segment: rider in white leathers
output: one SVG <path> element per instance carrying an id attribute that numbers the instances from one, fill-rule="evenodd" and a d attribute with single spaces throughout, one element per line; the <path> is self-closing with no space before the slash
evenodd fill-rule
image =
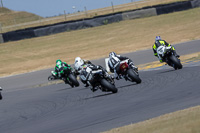
<path id="1" fill-rule="evenodd" d="M 137 71 L 138 71 L 138 68 L 135 66 L 134 65 L 133 61 L 127 57 L 119 55 L 118 55 L 114 52 L 110 52 L 109 55 L 108 65 L 110 69 L 110 71 L 114 73 L 114 77 L 118 80 L 122 78 L 121 75 L 117 74 L 119 73 L 120 62 L 124 60 L 127 60 L 128 58 L 128 65 L 130 66 Z"/>

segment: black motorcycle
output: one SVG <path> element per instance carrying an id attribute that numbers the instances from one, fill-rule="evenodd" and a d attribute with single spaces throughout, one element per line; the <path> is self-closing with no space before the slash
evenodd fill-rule
<path id="1" fill-rule="evenodd" d="M 172 48 L 171 50 L 171 45 L 170 47 L 164 46 L 159 46 L 157 49 L 158 56 L 162 57 L 163 61 L 165 61 L 168 65 L 172 67 L 176 70 L 178 69 L 182 69 L 182 65 L 180 59 L 177 58 L 174 54 Z"/>
<path id="2" fill-rule="evenodd" d="M 60 78 L 54 75 L 54 73 L 52 70 L 52 75 L 49 76 L 48 79 L 50 81 L 58 79 L 62 79 L 66 84 L 69 84 L 73 89 L 74 86 L 77 87 L 79 86 L 79 83 L 76 77 L 77 77 L 75 73 L 74 73 L 70 67 L 64 68 L 63 66 L 61 69 L 61 73 L 63 70 L 63 74 L 60 76 L 63 78 Z"/>
<path id="3" fill-rule="evenodd" d="M 0 86 L 0 100 L 4 99 L 3 98 L 1 93 L 2 89 Z"/>
<path id="4" fill-rule="evenodd" d="M 104 92 L 108 92 L 117 93 L 118 91 L 118 90 L 115 86 L 114 78 L 113 78 L 106 72 L 101 69 L 93 71 L 89 70 L 89 71 L 86 70 L 87 68 L 86 69 L 82 71 L 80 77 L 81 79 L 85 79 L 86 75 L 88 76 L 87 78 L 89 82 L 91 87 L 97 90 L 98 89 L 102 90 Z"/>

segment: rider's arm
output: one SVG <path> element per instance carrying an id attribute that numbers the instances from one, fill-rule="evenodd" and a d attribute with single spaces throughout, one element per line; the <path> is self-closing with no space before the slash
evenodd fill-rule
<path id="1" fill-rule="evenodd" d="M 157 52 L 156 51 L 156 45 L 154 43 L 152 50 L 153 48 L 154 56 L 158 56 Z"/>
<path id="2" fill-rule="evenodd" d="M 92 70 L 96 70 L 100 69 L 100 66 L 96 66 L 92 64 L 91 63 L 90 67 Z"/>
<path id="3" fill-rule="evenodd" d="M 92 64 L 91 61 L 87 60 L 83 60 L 84 62 L 84 64 Z"/>
<path id="4" fill-rule="evenodd" d="M 168 44 L 165 40 L 162 41 L 164 41 L 166 46 L 169 47 L 171 46 L 169 42 Z"/>
<path id="5" fill-rule="evenodd" d="M 173 46 L 169 43 L 168 43 L 165 41 L 164 41 L 166 46 L 169 47 L 171 46 L 172 48 L 170 49 L 175 50 L 174 46 Z"/>
<path id="6" fill-rule="evenodd" d="M 130 59 L 128 57 L 117 55 L 117 56 L 121 61 L 123 60 Z"/>
<path id="7" fill-rule="evenodd" d="M 66 67 L 71 69 L 72 71 L 72 67 L 68 64 L 65 62 L 63 62 L 65 66 Z"/>
<path id="8" fill-rule="evenodd" d="M 59 69 L 56 65 L 55 67 L 55 72 L 58 72 L 59 70 Z"/>

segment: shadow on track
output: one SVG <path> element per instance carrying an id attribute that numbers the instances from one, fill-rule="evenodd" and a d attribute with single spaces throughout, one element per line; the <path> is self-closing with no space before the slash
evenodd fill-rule
<path id="1" fill-rule="evenodd" d="M 113 93 L 107 93 L 105 94 L 99 95 L 86 98 L 85 99 L 85 100 L 94 99 L 92 98 L 97 98 L 110 95 L 115 94 Z"/>
<path id="2" fill-rule="evenodd" d="M 182 70 L 180 69 L 174 70 L 173 68 L 165 71 L 163 71 L 159 72 L 159 74 L 172 72 Z"/>
<path id="3" fill-rule="evenodd" d="M 69 87 L 57 90 L 55 91 L 65 91 L 76 88 L 77 87 L 72 88 L 70 85 Z"/>
<path id="4" fill-rule="evenodd" d="M 117 87 L 118 89 L 121 88 L 119 89 L 124 88 L 125 88 L 130 86 L 139 85 L 136 83 L 132 83 L 134 84 L 130 84 L 122 86 Z"/>

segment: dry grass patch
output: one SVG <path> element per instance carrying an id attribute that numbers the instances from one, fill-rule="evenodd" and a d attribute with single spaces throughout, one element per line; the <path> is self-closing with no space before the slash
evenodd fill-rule
<path id="1" fill-rule="evenodd" d="M 0 50 L 1 48 L 0 57 L 0 61 L 2 62 L 0 70 L 0 76 L 9 75 L 14 73 L 25 72 L 36 70 L 43 68 L 47 68 L 55 66 L 55 60 L 59 58 L 71 64 L 74 62 L 74 58 L 78 56 L 88 59 L 95 59 L 103 57 L 107 57 L 109 52 L 114 51 L 118 53 L 125 53 L 143 49 L 151 48 L 154 42 L 155 35 L 160 35 L 166 40 L 171 43 L 177 43 L 200 38 L 200 16 L 200 8 L 169 14 L 133 20 L 129 20 L 102 26 L 98 27 L 74 31 L 57 34 L 41 37 L 30 39 L 0 44 Z"/>
<path id="2" fill-rule="evenodd" d="M 137 123 L 119 128 L 113 129 L 103 133 L 199 133 L 200 131 L 200 125 L 199 127 L 200 121 L 200 106 L 195 106 L 197 107 L 194 107 L 183 110 L 168 114 L 157 117 L 146 121 Z"/>

